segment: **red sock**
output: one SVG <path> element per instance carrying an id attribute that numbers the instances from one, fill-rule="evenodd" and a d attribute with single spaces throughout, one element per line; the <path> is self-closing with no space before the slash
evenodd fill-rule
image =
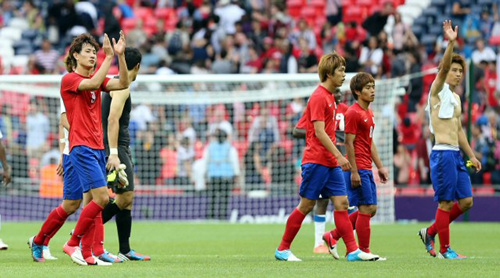
<path id="1" fill-rule="evenodd" d="M 91 257 L 92 257 L 92 247 L 94 240 L 96 228 L 95 224 L 95 220 L 91 222 L 89 227 L 85 234 L 84 233 L 81 239 L 81 249 L 82 255 L 84 259 Z"/>
<path id="2" fill-rule="evenodd" d="M 350 253 L 358 249 L 358 247 L 354 237 L 352 224 L 349 220 L 348 213 L 347 211 L 334 211 L 334 216 L 335 224 L 337 228 L 338 232 L 342 238 L 345 244 L 347 249 L 347 253 Z"/>
<path id="3" fill-rule="evenodd" d="M 80 242 L 80 238 L 85 234 L 94 223 L 95 217 L 104 209 L 92 200 L 88 205 L 84 207 L 79 218 L 75 228 L 72 236 L 67 244 L 70 246 L 78 246 Z"/>
<path id="4" fill-rule="evenodd" d="M 463 212 L 460 208 L 457 202 L 455 202 L 450 212 L 450 218 L 449 222 L 451 223 L 452 222 L 462 214 L 463 214 Z M 435 223 L 433 223 L 428 229 L 427 233 L 431 236 L 435 236 L 437 233 L 438 232 L 435 226 Z"/>
<path id="5" fill-rule="evenodd" d="M 306 215 L 304 215 L 301 211 L 296 208 L 290 215 L 287 221 L 286 226 L 285 232 L 282 238 L 282 240 L 278 248 L 279 251 L 290 249 L 290 246 L 296 235 L 300 229 L 302 223 Z"/>
<path id="6" fill-rule="evenodd" d="M 62 226 L 65 222 L 68 217 L 68 215 L 64 210 L 61 205 L 51 211 L 38 234 L 34 239 L 34 243 L 38 245 L 47 245 L 52 237 Z"/>
<path id="7" fill-rule="evenodd" d="M 353 229 L 356 229 L 356 222 L 358 215 L 359 211 L 352 212 L 354 213 L 349 214 L 349 219 L 353 227 Z M 337 230 L 338 229 L 334 229 L 331 233 L 333 238 L 338 241 L 340 238 L 341 237 Z"/>
<path id="8" fill-rule="evenodd" d="M 103 248 L 104 240 L 104 227 L 102 219 L 102 213 L 99 213 L 97 217 L 95 219 L 95 234 L 93 242 L 92 251 L 95 256 L 99 256 L 103 254 L 104 252 L 104 246 Z"/>
<path id="9" fill-rule="evenodd" d="M 440 252 L 442 253 L 446 252 L 448 247 L 449 247 L 450 236 L 449 229 L 450 221 L 449 223 L 450 217 L 450 212 L 437 208 L 435 224 L 438 231 L 439 238 L 440 244 Z"/>
<path id="10" fill-rule="evenodd" d="M 370 249 L 369 248 L 370 244 L 370 240 L 371 230 L 370 223 L 371 215 L 369 214 L 359 213 L 357 220 L 356 227 L 356 231 L 358 239 L 360 251 L 361 249 L 363 252 L 370 253 Z"/>

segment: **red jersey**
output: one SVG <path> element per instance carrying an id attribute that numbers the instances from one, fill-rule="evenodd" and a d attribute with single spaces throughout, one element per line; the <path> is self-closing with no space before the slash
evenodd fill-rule
<path id="1" fill-rule="evenodd" d="M 67 116 L 70 126 L 69 139 L 71 152 L 73 147 L 82 145 L 94 149 L 104 149 L 101 113 L 101 91 L 105 90 L 106 85 L 110 79 L 106 78 L 99 89 L 94 91 L 79 91 L 78 87 L 82 80 L 91 78 L 93 76 L 86 77 L 73 72 L 63 76 L 61 83 L 61 95 L 67 112 Z"/>
<path id="2" fill-rule="evenodd" d="M 353 144 L 354 147 L 356 163 L 358 170 L 371 170 L 372 168 L 371 148 L 373 133 L 375 126 L 372 109 L 364 110 L 357 102 L 350 107 L 349 107 L 345 115 L 346 122 L 345 123 L 345 134 L 355 134 L 356 136 Z"/>
<path id="3" fill-rule="evenodd" d="M 297 123 L 295 127 L 298 129 L 306 129 L 306 122 L 307 124 L 306 119 L 306 117 L 303 115 Z"/>
<path id="4" fill-rule="evenodd" d="M 329 167 L 337 167 L 338 163 L 334 156 L 327 150 L 316 136 L 313 121 L 324 121 L 325 125 L 325 131 L 335 145 L 336 140 L 335 135 L 335 124 L 334 120 L 336 105 L 333 94 L 322 86 L 318 86 L 309 99 L 302 118 L 305 118 L 306 126 L 306 146 L 301 164 L 314 163 Z"/>

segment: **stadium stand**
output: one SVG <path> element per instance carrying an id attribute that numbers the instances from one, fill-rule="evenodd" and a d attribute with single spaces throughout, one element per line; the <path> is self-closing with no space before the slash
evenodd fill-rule
<path id="1" fill-rule="evenodd" d="M 33 0 L 29 1 L 2 1 L 0 12 L 0 69 L 2 74 L 65 74 L 63 58 L 72 37 L 83 32 L 88 32 L 100 39 L 105 31 L 115 38 L 121 28 L 126 32 L 129 46 L 139 47 L 143 55 L 142 74 L 188 74 L 224 72 L 220 68 L 228 68 L 229 73 L 301 73 L 312 67 L 323 53 L 336 50 L 346 56 L 354 71 L 370 69 L 377 78 L 384 79 L 422 71 L 437 66 L 446 44 L 441 35 L 441 21 L 449 17 L 460 26 L 460 43 L 458 51 L 467 58 L 482 57 L 475 66 L 473 79 L 474 93 L 471 116 L 472 126 L 481 131 L 471 141 L 473 148 L 490 167 L 473 177 L 474 184 L 485 185 L 474 190 L 478 193 L 489 194 L 494 192 L 492 184 L 500 184 L 500 130 L 497 77 L 496 64 L 500 42 L 500 29 L 499 6 L 492 0 L 292 0 L 270 1 L 266 7 L 263 1 L 207 0 L 122 1 L 117 6 L 111 1 L 88 1 L 95 6 L 82 6 L 83 0 L 77 3 Z M 394 153 L 397 161 L 395 179 L 401 194 L 426 194 L 426 189 L 417 188 L 421 184 L 429 184 L 426 161 L 425 133 L 410 139 L 408 130 L 422 130 L 427 125 L 423 111 L 432 76 L 425 76 L 419 85 L 419 91 L 411 90 L 398 101 L 395 128 L 397 135 Z M 28 115 L 29 98 L 1 91 L 3 120 L 11 112 L 24 124 Z M 35 59 L 34 53 L 41 48 L 44 39 L 48 39 L 60 56 L 49 71 Z M 371 53 L 378 49 L 383 51 L 383 58 L 375 68 L 366 66 L 366 61 L 360 61 L 363 51 Z M 0 126 L 7 140 L 19 141 L 25 131 L 22 124 L 12 133 L 6 132 L 6 124 L 0 121 Z M 56 130 L 56 110 L 41 107 L 51 122 L 51 136 L 46 137 L 48 146 Z M 284 134 L 293 123 L 291 117 L 279 122 L 279 133 Z M 254 116 L 259 107 L 243 107 L 246 118 Z M 235 145 L 240 152 L 248 148 L 248 141 L 236 140 Z M 199 132 L 194 145 L 203 144 L 206 139 Z M 369 48 L 368 41 L 373 37 L 377 42 L 375 48 Z M 289 153 L 294 144 L 285 142 Z M 485 46 L 478 45 L 479 38 L 484 38 Z M 373 22 L 366 30 L 364 22 Z M 493 58 L 484 54 L 490 51 L 494 54 Z M 290 67 L 289 63 L 296 63 L 298 67 Z M 248 130 L 248 125 L 236 128 Z M 156 183 L 163 183 L 164 179 L 158 178 Z M 192 128 L 200 129 L 195 121 Z M 116 65 L 110 73 L 118 72 Z M 470 103 L 464 98 L 465 108 Z M 412 65 L 409 56 L 414 56 Z"/>

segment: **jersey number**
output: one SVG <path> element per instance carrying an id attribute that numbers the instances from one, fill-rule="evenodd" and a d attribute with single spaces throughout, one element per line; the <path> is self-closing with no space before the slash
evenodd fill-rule
<path id="1" fill-rule="evenodd" d="M 371 126 L 370 127 L 370 132 L 369 137 L 372 138 L 373 138 L 374 125 L 374 121 L 375 123 L 374 118 L 375 117 L 372 117 L 373 125 Z"/>

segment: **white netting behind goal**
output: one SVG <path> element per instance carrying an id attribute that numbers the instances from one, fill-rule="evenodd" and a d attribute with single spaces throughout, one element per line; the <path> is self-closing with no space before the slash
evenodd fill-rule
<path id="1" fill-rule="evenodd" d="M 282 222 L 298 203 L 298 187 L 300 183 L 300 161 L 305 140 L 292 138 L 291 131 L 305 107 L 308 97 L 319 83 L 316 74 L 300 75 L 207 75 L 139 76 L 132 88 L 131 147 L 135 168 L 136 200 L 133 213 L 135 219 L 164 220 L 188 220 L 225 219 L 235 222 Z M 54 173 L 60 155 L 57 150 L 59 107 L 59 89 L 61 76 L 0 76 L 1 117 L 0 126 L 13 170 L 13 185 L 0 189 L 0 213 L 7 221 L 42 220 L 62 199 L 62 181 Z M 394 98 L 401 93 L 402 78 L 376 81 L 376 99 L 372 106 L 376 122 L 374 138 L 384 165 L 393 173 L 393 148 Z M 394 189 L 392 180 L 386 185 L 378 184 L 378 197 L 379 209 L 375 220 L 379 222 L 394 222 Z M 347 92 L 345 98 L 347 104 L 353 103 L 351 95 Z M 341 91 L 347 91 L 350 77 L 350 73 Z"/>

